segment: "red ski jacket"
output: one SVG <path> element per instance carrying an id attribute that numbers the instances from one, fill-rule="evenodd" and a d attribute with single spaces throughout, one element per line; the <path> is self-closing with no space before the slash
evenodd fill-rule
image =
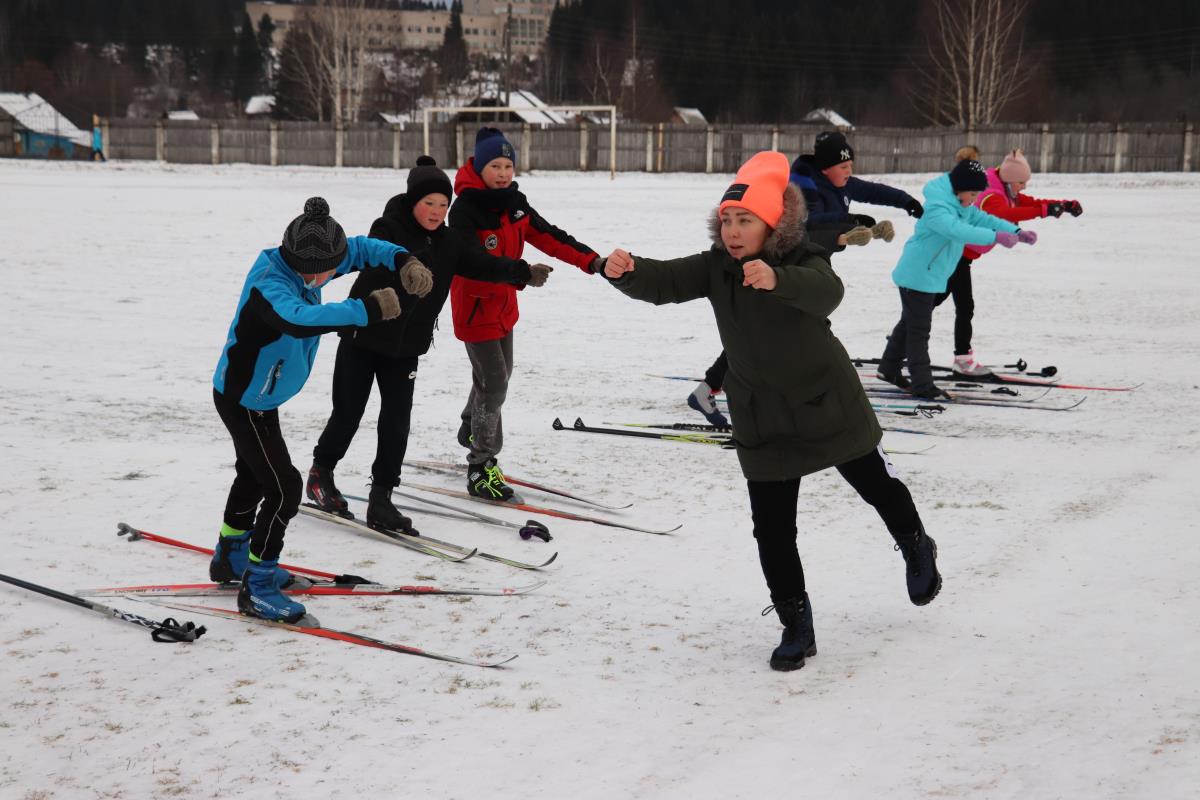
<path id="1" fill-rule="evenodd" d="M 1035 198 L 1019 193 L 1013 198 L 1008 193 L 1007 185 L 1000 179 L 997 168 L 987 169 L 988 188 L 977 197 L 974 204 L 984 212 L 1016 224 L 1029 220 L 1047 216 L 1047 206 L 1051 203 L 1060 201 Z M 991 250 L 995 245 L 978 246 L 970 245 L 964 248 L 963 255 L 972 261 Z"/>
<path id="2" fill-rule="evenodd" d="M 526 241 L 548 255 L 573 265 L 590 274 L 590 266 L 597 257 L 596 253 L 547 221 L 530 206 L 515 182 L 503 190 L 487 190 L 470 157 L 456 173 L 454 188 L 457 198 L 449 211 L 450 227 L 473 233 L 491 255 L 520 259 Z M 523 287 L 480 281 L 456 276 L 451 283 L 450 296 L 455 337 L 465 342 L 489 341 L 503 338 L 514 328 L 519 316 L 516 290 Z"/>

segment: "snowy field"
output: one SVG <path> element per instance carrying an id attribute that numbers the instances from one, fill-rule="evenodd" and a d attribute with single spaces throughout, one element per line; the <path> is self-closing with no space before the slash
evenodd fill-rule
<path id="1" fill-rule="evenodd" d="M 976 270 L 976 352 L 985 360 L 1056 364 L 1067 382 L 1144 385 L 1137 393 L 1094 393 L 1073 413 L 956 407 L 932 421 L 883 421 L 963 438 L 885 433 L 885 447 L 933 451 L 895 458 L 939 547 L 944 591 L 924 609 L 907 602 L 902 561 L 879 520 L 832 471 L 801 485 L 800 538 L 821 653 L 797 673 L 773 673 L 766 661 L 780 634 L 757 562 L 743 482 L 733 453 L 703 446 L 554 432 L 549 423 L 700 420 L 682 404 L 691 385 L 646 374 L 700 374 L 720 349 L 706 302 L 655 309 L 561 264 L 545 289 L 524 291 L 501 462 L 514 474 L 637 505 L 622 518 L 651 526 L 684 523 L 677 536 L 660 537 L 550 519 L 553 543 L 523 542 L 513 532 L 416 516 L 426 533 L 529 560 L 560 552 L 542 590 L 524 597 L 309 598 L 307 607 L 326 624 L 444 652 L 520 655 L 504 670 L 468 668 L 200 616 L 211 632 L 195 645 L 153 644 L 145 632 L 0 583 L 0 798 L 300 797 L 579 798 L 1195 798 L 1200 781 L 1200 564 L 1197 358 L 1200 354 L 1200 228 L 1188 220 L 1200 203 L 1200 175 L 1035 175 L 1032 194 L 1080 199 L 1084 216 L 1034 222 L 1039 244 L 990 254 Z M 314 193 L 325 196 L 349 234 L 364 233 L 405 176 L 387 171 L 0 162 L 4 290 L 0 297 L 0 516 L 4 531 L 3 572 L 67 590 L 106 585 L 207 580 L 204 558 L 115 536 L 118 521 L 211 547 L 232 473 L 233 449 L 211 403 L 210 381 L 246 270 Z M 594 248 L 669 258 L 706 249 L 705 218 L 730 176 L 547 174 L 520 179 L 535 208 Z M 450 565 L 302 517 L 290 526 L 283 560 L 390 581 L 521 585 L 539 576 L 483 561 Z M 895 222 L 899 236 L 835 258 L 848 292 L 832 326 L 852 354 L 877 357 L 900 306 L 888 275 L 913 224 L 900 211 L 858 208 Z M 434 350 L 420 364 L 410 458 L 461 459 L 454 437 L 470 367 L 445 310 Z M 328 412 L 335 338 L 327 338 L 305 391 L 282 409 L 283 425 L 296 465 L 304 471 Z M 375 400 L 338 478 L 343 489 L 362 494 L 374 448 Z M 952 311 L 938 311 L 931 351 L 937 364 L 951 359 Z M 118 597 L 111 604 L 157 618 L 163 610 Z M 928 176 L 897 176 L 890 181 L 916 194 Z M 326 300 L 344 298 L 352 278 L 327 288 Z M 451 485 L 449 479 L 406 471 L 406 479 Z"/>

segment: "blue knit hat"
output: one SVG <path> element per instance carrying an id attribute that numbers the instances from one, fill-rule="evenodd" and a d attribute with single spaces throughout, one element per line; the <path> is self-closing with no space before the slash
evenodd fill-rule
<path id="1" fill-rule="evenodd" d="M 478 173 L 491 161 L 498 158 L 506 158 L 510 160 L 516 165 L 516 150 L 500 130 L 490 127 L 483 127 L 477 133 L 474 151 L 474 166 Z"/>

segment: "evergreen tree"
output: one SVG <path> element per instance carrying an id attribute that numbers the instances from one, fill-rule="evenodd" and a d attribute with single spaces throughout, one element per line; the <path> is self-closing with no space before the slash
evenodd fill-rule
<path id="1" fill-rule="evenodd" d="M 262 84 L 264 62 L 258 39 L 249 14 L 244 11 L 241 30 L 237 38 L 236 67 L 233 86 L 233 100 L 242 107 L 248 99 L 259 92 Z"/>
<path id="2" fill-rule="evenodd" d="M 461 0 L 454 0 L 451 6 L 451 15 L 450 22 L 446 29 L 438 60 L 442 78 L 447 86 L 459 83 L 467 77 L 469 70 L 469 59 L 461 20 L 462 8 Z"/>

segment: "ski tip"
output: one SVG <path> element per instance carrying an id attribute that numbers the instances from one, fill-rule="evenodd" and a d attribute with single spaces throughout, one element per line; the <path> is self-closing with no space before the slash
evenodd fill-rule
<path id="1" fill-rule="evenodd" d="M 586 427 L 586 426 L 581 417 L 577 417 L 574 423 L 573 422 L 573 427 L 577 429 L 582 429 Z"/>

